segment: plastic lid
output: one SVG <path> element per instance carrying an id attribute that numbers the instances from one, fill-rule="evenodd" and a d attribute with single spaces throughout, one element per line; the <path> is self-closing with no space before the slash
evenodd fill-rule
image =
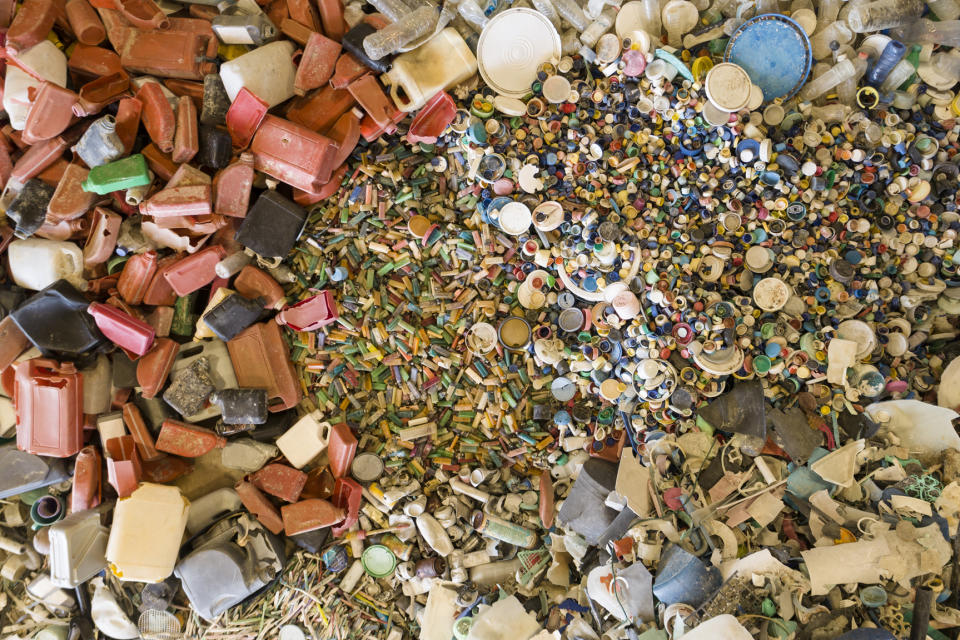
<path id="1" fill-rule="evenodd" d="M 774 265 L 768 249 L 762 246 L 753 246 L 746 252 L 745 259 L 748 268 L 755 273 L 763 273 L 769 270 Z"/>
<path id="2" fill-rule="evenodd" d="M 532 214 L 529 208 L 521 202 L 510 202 L 502 207 L 499 211 L 499 226 L 505 232 L 512 235 L 520 235 L 528 231 L 532 220 Z"/>
<path id="3" fill-rule="evenodd" d="M 384 470 L 384 464 L 378 455 L 367 452 L 357 453 L 351 465 L 351 474 L 358 482 L 368 483 L 372 482 L 380 478 Z"/>
<path id="4" fill-rule="evenodd" d="M 790 287 L 780 279 L 771 277 L 760 280 L 755 287 L 753 293 L 754 300 L 762 310 L 772 312 L 781 309 L 787 302 L 790 296 Z"/>
<path id="5" fill-rule="evenodd" d="M 722 63 L 713 67 L 708 73 L 705 79 L 704 85 L 708 99 L 720 110 L 734 112 L 746 107 L 749 103 L 752 83 L 750 77 L 744 69 L 733 63 Z"/>
<path id="6" fill-rule="evenodd" d="M 574 398 L 577 392 L 577 385 L 566 377 L 558 377 L 553 380 L 551 384 L 551 392 L 555 399 L 561 402 L 566 402 Z"/>
<path id="7" fill-rule="evenodd" d="M 285 625 L 279 629 L 278 640 L 305 640 L 306 638 L 305 634 L 298 626 L 292 625 Z"/>
<path id="8" fill-rule="evenodd" d="M 559 202 L 550 200 L 541 203 L 532 211 L 532 221 L 534 226 L 539 230 L 544 232 L 551 231 L 559 227 L 564 222 L 564 214 L 562 206 Z"/>
<path id="9" fill-rule="evenodd" d="M 726 124 L 729 122 L 730 112 L 720 109 L 710 101 L 707 101 L 703 107 L 702 115 L 707 122 L 714 126 L 721 126 Z"/>
<path id="10" fill-rule="evenodd" d="M 396 557 L 390 549 L 382 545 L 372 545 L 364 550 L 361 556 L 361 562 L 366 572 L 373 577 L 378 578 L 385 577 L 393 573 L 397 563 Z"/>
<path id="11" fill-rule="evenodd" d="M 493 101 L 493 105 L 495 109 L 506 115 L 514 117 L 526 115 L 526 104 L 519 99 L 505 96 L 496 96 Z"/>
<path id="12" fill-rule="evenodd" d="M 617 14 L 615 25 L 616 34 L 622 40 L 626 38 L 633 38 L 633 32 L 639 31 L 645 33 L 644 27 L 645 25 L 643 3 L 639 0 L 633 0 L 623 4 Z"/>
<path id="13" fill-rule="evenodd" d="M 571 89 L 571 84 L 564 76 L 558 75 L 549 76 L 543 83 L 542 88 L 543 95 L 550 103 L 557 104 L 567 101 L 570 95 Z"/>
<path id="14" fill-rule="evenodd" d="M 779 98 L 785 99 L 796 93 L 805 83 L 812 65 L 812 49 L 806 32 L 802 26 L 785 16 L 777 14 L 764 14 L 751 19 L 741 25 L 730 38 L 724 57 L 725 63 L 736 63 L 763 92 L 765 100 L 770 101 Z M 708 75 L 707 94 L 712 95 Z M 722 86 L 717 93 L 724 92 Z M 717 65 L 716 69 L 725 65 Z"/>
<path id="15" fill-rule="evenodd" d="M 477 57 L 479 73 L 485 82 L 498 93 L 505 96 L 519 98 L 529 93 L 531 85 L 536 79 L 537 69 L 544 62 L 560 60 L 561 52 L 561 39 L 555 28 L 543 14 L 528 8 L 508 9 L 494 16 L 483 29 L 477 45 Z"/>

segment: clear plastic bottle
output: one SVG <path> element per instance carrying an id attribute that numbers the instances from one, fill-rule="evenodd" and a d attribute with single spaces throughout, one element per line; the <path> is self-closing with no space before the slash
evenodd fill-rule
<path id="1" fill-rule="evenodd" d="M 936 44 L 954 47 L 960 46 L 960 20 L 953 19 L 936 22 L 926 19 L 920 19 L 893 30 L 893 35 L 904 42 L 923 44 Z"/>
<path id="2" fill-rule="evenodd" d="M 853 38 L 853 33 L 847 25 L 841 22 L 833 22 L 832 24 L 814 34 L 810 39 L 813 56 L 815 60 L 822 60 L 831 56 L 833 51 L 831 44 L 835 42 L 841 46 L 850 43 Z"/>
<path id="3" fill-rule="evenodd" d="M 550 0 L 532 0 L 533 6 L 551 22 L 559 33 L 561 30 L 561 19 L 556 9 Z"/>
<path id="4" fill-rule="evenodd" d="M 828 26 L 836 21 L 842 4 L 842 0 L 821 0 L 818 5 L 817 10 L 817 20 L 818 30 L 824 29 Z"/>
<path id="5" fill-rule="evenodd" d="M 827 71 L 804 86 L 799 95 L 800 99 L 804 101 L 811 101 L 825 93 L 839 84 L 852 77 L 856 72 L 856 66 L 842 54 L 835 65 Z"/>
<path id="6" fill-rule="evenodd" d="M 402 0 L 370 0 L 370 2 L 379 12 L 385 16 L 392 22 L 397 22 L 405 15 L 412 11 Z"/>
<path id="7" fill-rule="evenodd" d="M 590 25 L 590 21 L 576 0 L 553 0 L 555 8 L 562 18 L 581 34 Z"/>
<path id="8" fill-rule="evenodd" d="M 955 0 L 927 0 L 927 5 L 940 21 L 950 21 L 960 19 L 960 4 Z"/>
<path id="9" fill-rule="evenodd" d="M 847 20 L 850 29 L 856 33 L 867 33 L 897 27 L 912 21 L 920 16 L 924 8 L 924 0 L 877 0 L 867 4 L 858 6 L 851 10 Z"/>
<path id="10" fill-rule="evenodd" d="M 561 40 L 561 48 L 562 54 L 568 56 L 576 54 L 582 45 L 581 44 L 576 29 L 572 28 L 562 33 Z"/>
<path id="11" fill-rule="evenodd" d="M 885 94 L 899 87 L 910 79 L 916 73 L 916 68 L 905 58 L 899 61 L 893 68 L 880 86 L 880 93 Z"/>
<path id="12" fill-rule="evenodd" d="M 477 4 L 476 0 L 461 0 L 458 9 L 459 15 L 479 33 L 490 20 L 485 16 L 481 7 Z"/>
<path id="13" fill-rule="evenodd" d="M 866 53 L 861 53 L 857 55 L 853 54 L 852 49 L 848 48 L 850 52 L 847 56 L 854 66 L 855 72 L 853 76 L 842 82 L 837 85 L 837 92 L 839 101 L 843 104 L 852 106 L 855 103 L 859 80 L 864 76 L 869 65 Z"/>
<path id="14" fill-rule="evenodd" d="M 592 48 L 603 34 L 610 30 L 616 17 L 616 9 L 612 8 L 608 8 L 601 13 L 599 17 L 588 26 L 588 28 L 581 33 L 580 38 L 581 42 L 586 46 Z"/>
<path id="15" fill-rule="evenodd" d="M 378 60 L 395 52 L 405 45 L 421 37 L 434 30 L 439 15 L 435 7 L 423 6 L 405 15 L 399 20 L 367 36 L 363 42 L 364 51 L 372 60 Z"/>
<path id="16" fill-rule="evenodd" d="M 660 38 L 662 32 L 661 9 L 660 0 L 641 0 L 642 4 L 642 9 L 643 29 L 654 38 Z M 721 4 L 728 0 L 717 0 L 717 4 Z"/>

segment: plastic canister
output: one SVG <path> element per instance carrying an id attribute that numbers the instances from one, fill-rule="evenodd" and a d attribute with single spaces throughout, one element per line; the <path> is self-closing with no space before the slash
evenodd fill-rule
<path id="1" fill-rule="evenodd" d="M 107 529 L 101 524 L 99 513 L 93 510 L 88 510 L 72 514 L 49 528 L 50 552 L 50 574 L 52 582 L 62 588 L 73 588 L 91 578 L 106 566 L 105 554 L 108 536 Z"/>
<path id="2" fill-rule="evenodd" d="M 230 100 L 234 100 L 242 87 L 246 88 L 258 97 L 268 103 L 271 108 L 296 95 L 294 90 L 296 67 L 292 60 L 295 44 L 290 41 L 277 41 L 255 49 L 221 65 L 220 76 Z"/>
<path id="3" fill-rule="evenodd" d="M 106 555 L 111 571 L 122 581 L 158 582 L 168 577 L 173 571 L 188 518 L 189 503 L 180 493 L 179 487 L 144 483 L 128 497 L 118 500 L 108 542 Z"/>
<path id="4" fill-rule="evenodd" d="M 44 40 L 19 55 L 17 59 L 19 66 L 30 70 L 32 74 L 16 66 L 8 65 L 6 73 L 2 104 L 9 117 L 12 128 L 16 130 L 23 130 L 32 104 L 28 94 L 30 88 L 40 89 L 43 79 L 65 88 L 67 77 L 67 61 L 65 56 L 50 40 Z"/>
<path id="5" fill-rule="evenodd" d="M 478 66 L 477 61 L 461 35 L 453 28 L 448 27 L 433 37 L 428 42 L 412 51 L 400 55 L 394 59 L 392 69 L 381 77 L 384 83 L 389 85 L 390 94 L 397 106 L 404 112 L 410 112 L 419 109 L 437 93 L 462 82 L 476 73 Z"/>
<path id="6" fill-rule="evenodd" d="M 331 427 L 329 422 L 320 422 L 318 411 L 304 416 L 281 436 L 276 441 L 277 446 L 291 464 L 297 468 L 302 468 L 328 448 Z"/>
<path id="7" fill-rule="evenodd" d="M 8 248 L 8 252 L 11 276 L 16 284 L 27 289 L 41 290 L 60 279 L 65 279 L 77 288 L 82 290 L 86 289 L 86 281 L 82 276 L 84 264 L 82 250 L 73 242 L 49 240 L 40 237 L 13 241 Z"/>
<path id="8" fill-rule="evenodd" d="M 653 589 L 654 595 L 661 601 L 670 604 L 681 602 L 698 608 L 721 585 L 721 577 L 716 568 L 707 566 L 703 561 L 676 545 L 671 545 L 662 556 Z M 723 637 L 735 638 L 735 636 L 721 635 L 705 635 L 704 638 Z"/>

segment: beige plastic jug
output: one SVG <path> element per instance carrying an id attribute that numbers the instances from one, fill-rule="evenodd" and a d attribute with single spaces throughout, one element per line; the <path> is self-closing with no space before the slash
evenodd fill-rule
<path id="1" fill-rule="evenodd" d="M 395 57 L 391 71 L 381 76 L 382 81 L 389 86 L 390 94 L 398 108 L 405 112 L 412 112 L 422 107 L 428 100 L 441 91 L 454 86 L 474 75 L 478 68 L 477 60 L 460 34 L 453 27 L 447 27 L 423 45 L 414 50 Z"/>
<path id="2" fill-rule="evenodd" d="M 84 291 L 87 285 L 83 275 L 84 262 L 82 250 L 72 242 L 31 237 L 26 239 L 12 241 L 8 248 L 10 274 L 16 284 L 27 289 L 40 290 L 60 279 L 66 279 L 75 287 Z"/>
<path id="3" fill-rule="evenodd" d="M 172 574 L 186 526 L 189 504 L 177 487 L 147 483 L 143 483 L 129 497 L 118 499 L 106 552 L 106 558 L 113 573 L 121 580 L 153 583 L 161 581 Z"/>

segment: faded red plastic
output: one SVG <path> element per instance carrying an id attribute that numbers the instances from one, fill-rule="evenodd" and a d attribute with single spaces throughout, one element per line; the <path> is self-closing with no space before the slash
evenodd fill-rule
<path id="1" fill-rule="evenodd" d="M 279 26 L 280 30 L 286 37 L 302 46 L 306 44 L 310 36 L 314 31 L 297 21 L 287 17 L 282 20 Z"/>
<path id="2" fill-rule="evenodd" d="M 112 41 L 116 40 L 113 33 L 125 29 L 128 33 L 119 35 L 115 44 L 124 67 L 132 72 L 152 75 L 164 78 L 176 78 L 201 81 L 205 74 L 215 72 L 217 66 L 208 60 L 216 59 L 217 41 L 208 21 L 185 18 L 170 18 L 171 28 L 166 31 L 142 31 L 123 26 L 111 28 L 110 24 L 106 25 Z M 106 12 L 102 12 L 106 20 Z"/>
<path id="3" fill-rule="evenodd" d="M 324 200 L 334 195 L 340 187 L 349 167 L 343 163 L 332 175 L 330 181 L 315 194 L 311 194 L 294 188 L 294 201 L 298 204 L 307 208 Z"/>
<path id="4" fill-rule="evenodd" d="M 213 431 L 187 423 L 175 420 L 167 419 L 162 424 L 160 433 L 156 440 L 155 445 L 157 450 L 188 458 L 200 457 L 216 448 L 223 448 L 226 444 L 226 439 L 219 436 Z"/>
<path id="5" fill-rule="evenodd" d="M 71 145 L 73 141 L 67 138 L 65 133 L 54 138 L 32 146 L 27 149 L 14 165 L 10 178 L 24 183 L 31 178 L 36 177 L 49 167 L 54 164 Z"/>
<path id="6" fill-rule="evenodd" d="M 141 388 L 141 395 L 145 398 L 153 398 L 158 394 L 165 384 L 176 358 L 180 345 L 173 340 L 165 337 L 157 337 L 150 351 L 138 360 L 136 374 L 138 384 Z M 169 320 L 172 320 L 172 309 L 168 307 L 162 307 L 158 309 L 167 309 L 171 311 Z M 159 333 L 157 326 L 151 322 L 155 332 Z"/>
<path id="7" fill-rule="evenodd" d="M 329 467 L 335 478 L 343 478 L 348 474 L 357 450 L 358 441 L 346 423 L 339 423 L 332 426 L 327 451 L 330 463 Z"/>
<path id="8" fill-rule="evenodd" d="M 393 123 L 397 108 L 390 97 L 385 93 L 383 87 L 373 75 L 366 75 L 350 83 L 347 88 L 349 92 L 376 124 L 381 127 L 386 127 Z"/>
<path id="9" fill-rule="evenodd" d="M 145 481 L 163 484 L 169 483 L 189 473 L 193 470 L 193 465 L 192 461 L 182 458 L 174 456 L 164 456 L 156 461 L 142 462 L 143 476 Z"/>
<path id="10" fill-rule="evenodd" d="M 319 31 L 321 27 L 319 18 L 315 9 L 312 5 L 311 0 L 286 0 L 287 9 L 291 19 L 304 25 L 314 31 Z"/>
<path id="11" fill-rule="evenodd" d="M 349 53 L 343 53 L 338 59 L 336 63 L 334 75 L 329 80 L 330 85 L 335 88 L 345 90 L 349 84 L 369 71 L 367 67 L 353 55 Z"/>
<path id="12" fill-rule="evenodd" d="M 67 89 L 50 82 L 43 82 L 33 99 L 22 135 L 23 142 L 30 145 L 56 137 L 68 128 L 74 121 L 74 116 L 72 108 L 77 99 L 77 94 Z"/>
<path id="13" fill-rule="evenodd" d="M 330 38 L 338 41 L 342 40 L 347 31 L 347 26 L 344 16 L 344 8 L 341 0 L 318 0 L 318 6 L 324 33 Z"/>
<path id="14" fill-rule="evenodd" d="M 93 80 L 85 84 L 80 88 L 76 103 L 71 107 L 74 115 L 83 117 L 96 114 L 103 110 L 106 106 L 120 100 L 125 97 L 130 86 L 129 77 L 125 72 L 117 72 Z"/>
<path id="15" fill-rule="evenodd" d="M 213 180 L 214 213 L 221 215 L 239 218 L 245 217 L 249 208 L 249 201 L 255 175 L 253 154 L 243 153 L 238 161 L 223 169 L 217 173 Z"/>
<path id="16" fill-rule="evenodd" d="M 190 97 L 193 101 L 195 106 L 198 110 L 202 108 L 203 96 L 203 82 L 167 78 L 163 80 L 163 85 L 175 95 L 179 97 L 184 96 Z"/>
<path id="17" fill-rule="evenodd" d="M 216 264 L 226 256 L 223 248 L 219 246 L 211 246 L 203 249 L 194 254 L 180 260 L 163 274 L 170 286 L 179 296 L 184 296 L 210 283 L 216 277 L 215 270 Z"/>
<path id="18" fill-rule="evenodd" d="M 102 207 L 97 207 L 94 211 L 87 239 L 83 249 L 85 267 L 90 267 L 107 262 L 115 250 L 122 221 L 122 216 Z"/>
<path id="19" fill-rule="evenodd" d="M 334 161 L 336 166 L 340 166 L 344 164 L 357 145 L 361 136 L 361 131 L 360 120 L 352 111 L 342 114 L 330 129 L 324 133 L 336 142 L 339 148 L 338 153 Z"/>
<path id="20" fill-rule="evenodd" d="M 72 163 L 67 166 L 61 179 L 58 183 L 48 206 L 46 221 L 52 223 L 56 223 L 81 217 L 90 210 L 99 196 L 92 192 L 83 191 L 82 184 L 87 178 L 89 171 L 79 164 Z"/>
<path id="21" fill-rule="evenodd" d="M 117 286 L 118 291 L 123 299 L 130 304 L 137 305 L 142 303 L 146 292 L 157 271 L 158 263 L 158 253 L 153 250 L 131 256 L 126 262 L 120 276 Z"/>
<path id="22" fill-rule="evenodd" d="M 86 218 L 80 218 L 75 220 L 65 221 L 57 223 L 44 223 L 35 233 L 36 236 L 48 239 L 63 241 L 79 238 L 87 235 L 89 227 L 88 222 Z"/>
<path id="23" fill-rule="evenodd" d="M 552 525 L 554 517 L 554 490 L 551 475 L 548 470 L 543 470 L 540 475 L 539 488 L 539 514 L 544 528 L 549 529 Z"/>
<path id="24" fill-rule="evenodd" d="M 134 317 L 115 307 L 93 301 L 88 307 L 87 312 L 93 316 L 98 328 L 108 339 L 122 348 L 130 351 L 138 355 L 144 355 L 151 347 L 155 336 L 153 328 L 146 323 Z"/>
<path id="25" fill-rule="evenodd" d="M 347 532 L 359 519 L 359 511 L 363 498 L 361 485 L 351 478 L 342 477 L 336 479 L 332 500 L 333 504 L 343 510 L 345 515 L 343 521 L 331 529 L 332 536 L 338 537 Z"/>
<path id="26" fill-rule="evenodd" d="M 113 0 L 112 4 L 132 24 L 140 29 L 149 30 L 170 28 L 170 21 L 158 6 L 151 0 Z M 107 3 L 100 0 L 99 5 L 102 6 Z"/>
<path id="27" fill-rule="evenodd" d="M 176 266 L 180 259 L 179 255 L 170 255 L 159 260 L 156 272 L 143 297 L 143 303 L 148 305 L 167 306 L 172 306 L 176 302 L 177 294 L 164 275 Z"/>
<path id="28" fill-rule="evenodd" d="M 78 76 L 86 81 L 124 71 L 118 54 L 106 48 L 81 44 L 77 44 L 73 49 L 68 60 L 68 69 L 74 76 Z"/>
<path id="29" fill-rule="evenodd" d="M 235 485 L 235 490 L 244 506 L 253 515 L 269 530 L 275 534 L 279 534 L 283 529 L 283 522 L 280 512 L 258 488 L 246 480 L 242 480 Z"/>
<path id="30" fill-rule="evenodd" d="M 70 497 L 70 509 L 73 513 L 94 508 L 100 504 L 102 492 L 102 458 L 95 446 L 84 446 L 76 457 Z"/>
<path id="31" fill-rule="evenodd" d="M 155 144 L 151 143 L 141 148 L 140 153 L 146 158 L 149 169 L 155 173 L 161 180 L 169 180 L 177 170 L 179 165 L 173 163 L 170 154 L 162 152 Z"/>
<path id="32" fill-rule="evenodd" d="M 132 151 L 138 129 L 140 122 L 142 110 L 142 103 L 138 100 L 134 98 L 123 98 L 118 103 L 115 128 L 115 131 L 120 138 L 124 145 L 125 152 L 128 154 Z"/>
<path id="33" fill-rule="evenodd" d="M 299 403 L 301 396 L 301 389 L 289 357 L 287 345 L 282 336 L 279 325 L 271 321 L 251 325 L 227 344 L 236 375 L 239 387 L 250 388 L 266 388 L 268 392 L 269 411 L 276 412 L 292 408 Z"/>
<path id="34" fill-rule="evenodd" d="M 281 506 L 281 512 L 285 534 L 290 536 L 315 530 L 335 524 L 344 518 L 344 511 L 326 500 L 316 499 L 308 499 L 293 504 Z"/>
<path id="35" fill-rule="evenodd" d="M 148 82 L 141 87 L 136 96 L 143 106 L 141 118 L 149 136 L 161 151 L 168 153 L 172 152 L 174 145 L 174 137 L 176 125 L 176 117 L 170 104 L 158 83 Z"/>
<path id="36" fill-rule="evenodd" d="M 385 134 L 392 134 L 396 132 L 398 123 L 406 117 L 406 113 L 398 109 L 394 112 L 394 116 L 387 125 L 382 125 L 376 122 L 369 114 L 364 116 L 361 122 L 361 134 L 364 139 L 369 142 L 373 142 Z"/>
<path id="37" fill-rule="evenodd" d="M 435 144 L 437 139 L 456 116 L 457 107 L 450 95 L 443 90 L 428 101 L 417 113 L 410 125 L 407 135 L 408 141 L 412 143 L 423 142 L 429 144 Z"/>
<path id="38" fill-rule="evenodd" d="M 327 83 L 332 76 L 343 46 L 338 41 L 332 40 L 319 33 L 312 33 L 305 46 L 295 78 L 295 91 L 300 95 L 304 95 L 307 91 L 318 88 Z"/>
<path id="39" fill-rule="evenodd" d="M 58 363 L 54 360 L 35 358 L 14 365 L 15 374 L 13 394 L 17 423 L 17 447 L 32 454 L 61 458 L 73 456 L 81 449 L 83 436 L 83 405 L 82 376 L 71 363 Z"/>
<path id="40" fill-rule="evenodd" d="M 168 337 L 170 332 L 174 315 L 174 308 L 167 306 L 154 307 L 146 319 L 149 324 L 154 327 L 157 337 L 153 349 L 157 349 L 160 338 Z M 154 396 L 160 390 L 154 391 Z M 149 357 L 149 352 L 144 358 Z M 149 397 L 145 393 L 143 397 Z"/>
<path id="41" fill-rule="evenodd" d="M 249 477 L 250 482 L 263 491 L 288 502 L 297 502 L 307 480 L 306 473 L 292 467 L 277 463 L 272 463 L 266 465 Z"/>
<path id="42" fill-rule="evenodd" d="M 212 194 L 210 185 L 189 185 L 169 187 L 159 191 L 139 205 L 140 213 L 156 217 L 192 215 L 193 216 L 208 215 L 212 213 Z"/>
<path id="43" fill-rule="evenodd" d="M 313 331 L 333 323 L 338 317 L 337 305 L 330 291 L 325 290 L 317 294 L 287 307 L 278 313 L 275 319 L 279 324 L 287 326 L 296 331 Z"/>
<path id="44" fill-rule="evenodd" d="M 181 163 L 189 162 L 195 156 L 199 149 L 197 121 L 197 109 L 192 99 L 188 96 L 181 96 L 178 101 L 176 119 L 176 130 L 171 158 L 174 162 Z"/>
<path id="45" fill-rule="evenodd" d="M 253 139 L 251 150 L 255 156 L 255 168 L 290 185 L 308 192 L 315 192 L 327 183 L 335 167 L 334 163 L 338 149 L 336 144 L 330 139 L 293 122 L 272 116 L 267 115 Z"/>
<path id="46" fill-rule="evenodd" d="M 135 404 L 129 402 L 123 405 L 122 412 L 122 418 L 125 426 L 134 439 L 136 444 L 138 453 L 142 461 L 148 462 L 160 459 L 164 455 L 156 449 L 153 437 L 140 411 Z"/>
<path id="47" fill-rule="evenodd" d="M 264 307 L 270 309 L 275 307 L 279 301 L 284 298 L 284 291 L 278 282 L 268 273 L 252 265 L 247 265 L 239 272 L 234 281 L 234 289 L 241 295 L 250 299 L 261 297 L 265 300 Z"/>
<path id="48" fill-rule="evenodd" d="M 106 37 L 106 31 L 96 12 L 91 6 L 87 0 L 67 0 L 65 7 L 66 15 L 70 25 L 79 42 L 86 45 L 99 45 Z"/>
<path id="49" fill-rule="evenodd" d="M 107 463 L 108 481 L 115 490 L 120 498 L 128 497 L 136 490 L 143 475 L 143 469 L 134 438 L 130 435 L 111 438 L 104 443 L 107 457 Z"/>
<path id="50" fill-rule="evenodd" d="M 0 319 L 0 372 L 8 368 L 15 360 L 17 357 L 29 348 L 31 344 L 28 338 L 19 328 L 10 315 Z"/>
<path id="51" fill-rule="evenodd" d="M 226 125 L 235 148 L 244 149 L 248 146 L 267 113 L 270 105 L 243 86 L 237 94 L 226 115 Z"/>
<path id="52" fill-rule="evenodd" d="M 313 131 L 320 131 L 328 129 L 341 115 L 351 109 L 356 103 L 353 97 L 347 90 L 337 89 L 328 84 L 320 89 L 312 92 L 306 96 L 293 99 L 287 113 L 288 119 Z"/>
<path id="53" fill-rule="evenodd" d="M 9 56 L 14 57 L 19 53 L 32 47 L 44 40 L 52 28 L 58 14 L 58 2 L 54 0 L 25 0 L 16 13 L 12 22 L 6 33 L 6 45 Z"/>

